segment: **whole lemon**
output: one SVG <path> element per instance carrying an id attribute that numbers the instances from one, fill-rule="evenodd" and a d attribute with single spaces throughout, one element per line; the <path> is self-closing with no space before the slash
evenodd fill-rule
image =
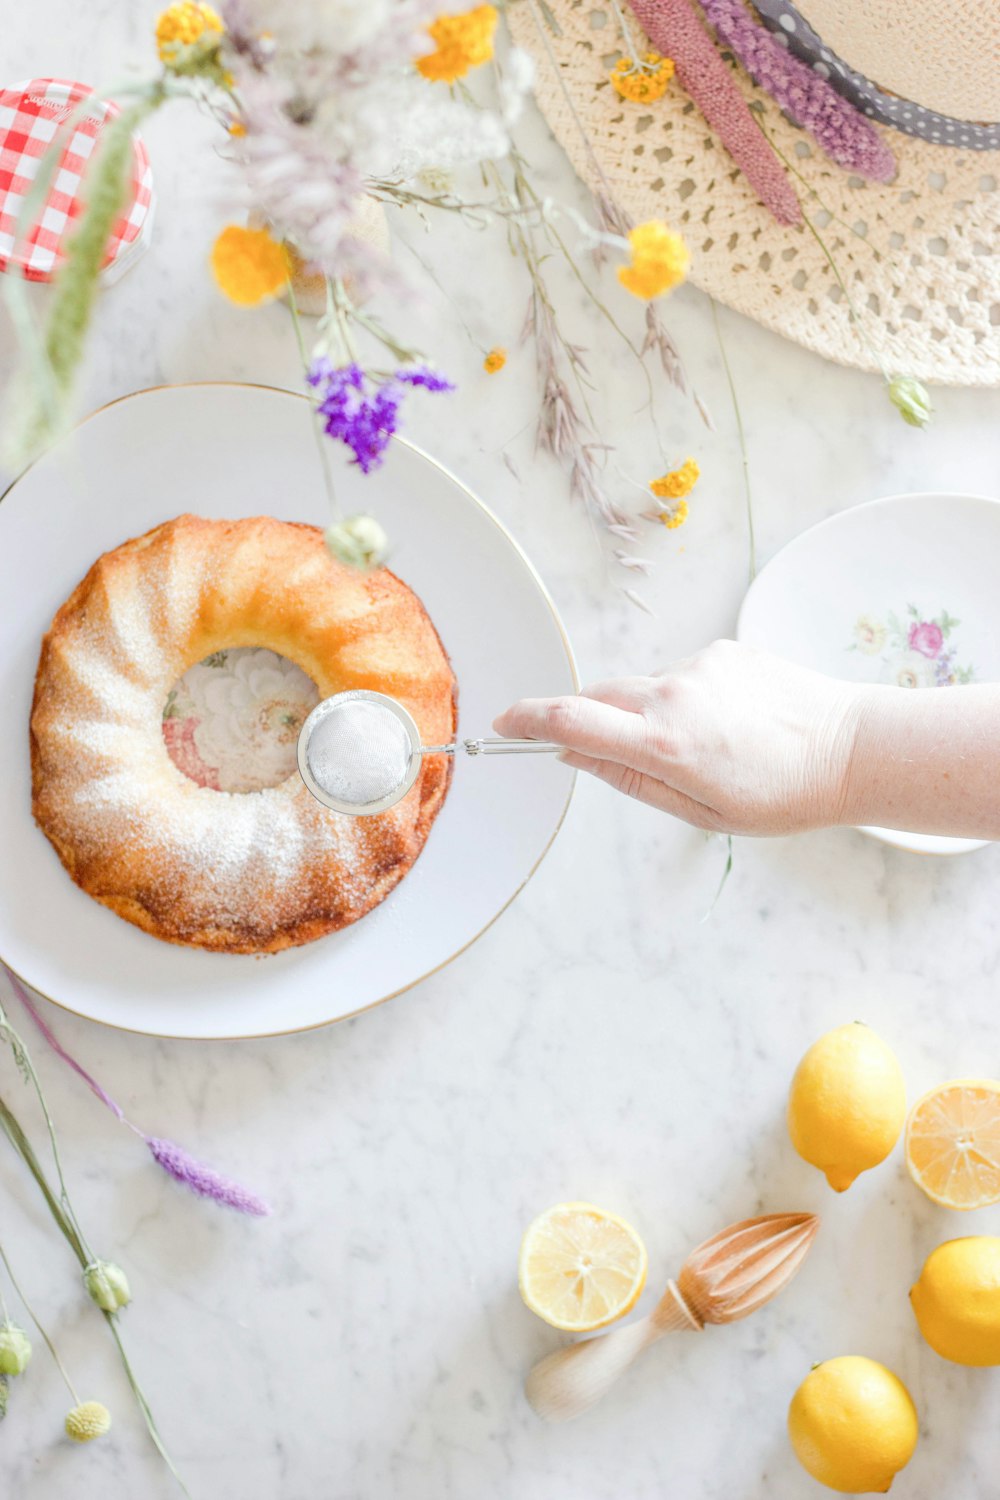
<path id="1" fill-rule="evenodd" d="M 921 1332 L 932 1348 L 945 1359 L 968 1366 L 991 1366 L 1000 1364 L 1000 1237 L 970 1236 L 948 1241 L 940 1245 L 928 1256 L 918 1280 L 910 1292 L 911 1303 Z"/>
<path id="2" fill-rule="evenodd" d="M 906 1112 L 905 1088 L 901 1070 L 893 1051 L 870 1029 L 857 1021 L 826 1033 L 805 1053 L 792 1079 L 787 1114 L 788 1129 L 795 1149 L 808 1162 L 824 1172 L 831 1187 L 838 1192 L 846 1191 L 858 1174 L 879 1164 L 891 1152 L 901 1132 Z"/>
<path id="3" fill-rule="evenodd" d="M 843 1356 L 816 1365 L 793 1396 L 788 1415 L 788 1431 L 793 1450 L 804 1468 L 818 1481 L 832 1489 L 851 1494 L 888 1491 L 895 1475 L 910 1461 L 917 1442 L 919 1418 L 904 1383 L 882 1364 L 861 1356 Z"/>

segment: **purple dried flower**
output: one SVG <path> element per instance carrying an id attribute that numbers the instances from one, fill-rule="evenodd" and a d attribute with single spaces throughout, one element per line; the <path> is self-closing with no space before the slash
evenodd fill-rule
<path id="1" fill-rule="evenodd" d="M 258 1216 L 268 1216 L 271 1212 L 269 1205 L 234 1180 L 222 1175 L 206 1164 L 199 1162 L 176 1144 L 165 1139 L 145 1137 L 150 1152 L 159 1165 L 179 1182 L 194 1192 L 243 1213 Z"/>
<path id="2" fill-rule="evenodd" d="M 431 392 L 447 392 L 454 389 L 453 384 L 445 377 L 426 366 L 417 366 L 412 369 L 401 369 L 396 372 L 396 380 L 415 387 L 422 387 Z"/>
<path id="3" fill-rule="evenodd" d="M 381 464 L 387 446 L 397 427 L 399 409 L 406 386 L 421 387 L 431 392 L 451 391 L 454 387 L 449 381 L 426 366 L 403 368 L 381 381 L 369 376 L 355 363 L 335 368 L 328 359 L 321 357 L 314 361 L 306 376 L 308 383 L 320 392 L 321 398 L 316 409 L 322 419 L 327 435 L 345 444 L 353 453 L 355 462 L 366 474 Z"/>
<path id="4" fill-rule="evenodd" d="M 148 1136 L 128 1119 L 123 1110 L 83 1066 L 67 1052 L 18 978 L 6 965 L 2 965 L 13 991 L 51 1049 L 82 1079 L 101 1102 L 124 1124 L 145 1142 L 154 1158 L 168 1173 L 200 1195 L 209 1197 L 245 1213 L 260 1216 L 270 1215 L 271 1209 L 265 1202 L 233 1180 L 222 1175 L 191 1157 L 184 1149 L 172 1142 Z"/>
<path id="5" fill-rule="evenodd" d="M 750 19 L 742 0 L 701 0 L 703 11 L 722 42 L 732 49 L 756 82 L 801 126 L 811 133 L 825 153 L 840 166 L 863 177 L 882 182 L 890 181 L 896 172 L 896 160 L 882 136 L 830 84 L 776 41 L 771 33 Z"/>

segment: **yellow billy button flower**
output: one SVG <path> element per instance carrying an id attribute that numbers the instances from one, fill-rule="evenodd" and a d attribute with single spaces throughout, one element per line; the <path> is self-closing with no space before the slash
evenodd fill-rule
<path id="1" fill-rule="evenodd" d="M 618 276 L 622 285 L 635 296 L 648 300 L 667 292 L 685 279 L 690 263 L 690 255 L 682 236 L 658 221 L 651 221 L 634 227 L 628 237 L 632 255 L 631 264 L 618 268 Z"/>
<path id="2" fill-rule="evenodd" d="M 229 225 L 217 237 L 211 253 L 211 266 L 218 286 L 231 301 L 241 306 L 256 306 L 275 297 L 285 287 L 290 271 L 289 257 L 285 247 L 274 239 L 266 229 L 250 229 L 237 225 Z"/>
<path id="3" fill-rule="evenodd" d="M 93 1401 L 87 1401 L 76 1406 L 69 1412 L 65 1420 L 65 1430 L 68 1437 L 78 1443 L 88 1442 L 107 1434 L 112 1425 L 110 1413 L 103 1404 Z"/>
<path id="4" fill-rule="evenodd" d="M 497 373 L 505 366 L 507 357 L 506 352 L 502 347 L 493 347 L 486 355 L 483 362 L 483 368 L 487 374 Z"/>
<path id="5" fill-rule="evenodd" d="M 415 59 L 417 69 L 427 80 L 451 83 L 463 76 L 471 69 L 489 61 L 494 55 L 493 40 L 498 21 L 498 12 L 492 4 L 482 4 L 466 12 L 438 16 L 427 29 L 436 49 Z"/>
<path id="6" fill-rule="evenodd" d="M 659 100 L 665 93 L 675 71 L 674 61 L 653 51 L 645 53 L 641 60 L 630 57 L 620 59 L 608 76 L 615 91 L 626 101 L 647 104 Z"/>
<path id="7" fill-rule="evenodd" d="M 669 472 L 649 483 L 651 493 L 658 498 L 677 500 L 681 499 L 689 494 L 700 476 L 699 466 L 694 459 L 689 458 L 677 469 Z"/>
<path id="8" fill-rule="evenodd" d="M 668 529 L 677 529 L 685 523 L 689 515 L 689 509 L 688 502 L 683 498 L 665 507 L 660 513 L 659 520 Z"/>
<path id="9" fill-rule="evenodd" d="M 212 7 L 197 0 L 178 0 L 161 13 L 157 21 L 155 34 L 160 59 L 169 67 L 178 60 L 179 49 L 191 46 L 198 42 L 208 33 L 221 34 L 224 29 L 222 20 Z"/>

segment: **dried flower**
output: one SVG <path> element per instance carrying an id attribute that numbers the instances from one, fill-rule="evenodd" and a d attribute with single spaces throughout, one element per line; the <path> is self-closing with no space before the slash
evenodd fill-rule
<path id="1" fill-rule="evenodd" d="M 415 63 L 419 71 L 428 80 L 450 83 L 463 76 L 472 68 L 489 61 L 493 56 L 493 40 L 498 20 L 498 12 L 492 4 L 482 4 L 469 11 L 454 15 L 439 15 L 427 29 L 436 46 L 436 50 L 418 57 Z"/>
<path id="2" fill-rule="evenodd" d="M 114 1312 L 128 1305 L 131 1300 L 131 1294 L 127 1278 L 123 1270 L 114 1263 L 102 1260 L 95 1260 L 86 1267 L 83 1273 L 84 1283 L 89 1294 L 98 1307 L 105 1312 Z"/>
<path id="3" fill-rule="evenodd" d="M 795 225 L 801 223 L 801 210 L 795 191 L 771 147 L 757 125 L 726 64 L 708 34 L 691 0 L 628 0 L 632 10 L 657 49 L 674 59 L 678 80 L 697 105 L 764 204 L 780 224 Z"/>
<path id="4" fill-rule="evenodd" d="M 233 1179 L 224 1176 L 206 1164 L 198 1161 L 171 1141 L 147 1136 L 147 1145 L 155 1160 L 176 1180 L 200 1196 L 208 1197 L 219 1203 L 253 1216 L 266 1216 L 271 1212 L 268 1205 Z"/>
<path id="5" fill-rule="evenodd" d="M 909 376 L 897 376 L 889 381 L 888 388 L 889 399 L 908 425 L 924 429 L 930 422 L 933 412 L 933 408 L 929 392 L 919 380 Z"/>
<path id="6" fill-rule="evenodd" d="M 677 469 L 669 472 L 657 479 L 650 481 L 649 488 L 654 496 L 676 500 L 688 496 L 700 476 L 699 466 L 694 459 L 689 458 Z"/>
<path id="7" fill-rule="evenodd" d="M 220 290 L 234 303 L 241 306 L 257 306 L 276 297 L 285 287 L 292 268 L 286 248 L 274 239 L 266 228 L 252 229 L 230 224 L 216 237 L 211 254 L 212 271 Z"/>
<path id="8" fill-rule="evenodd" d="M 117 1118 L 144 1141 L 157 1163 L 177 1179 L 174 1163 L 192 1160 L 181 1147 L 171 1142 L 149 1137 L 129 1120 L 122 1109 L 89 1072 L 65 1049 L 24 987 L 10 969 L 3 966 L 14 992 L 49 1046 L 86 1084 L 94 1094 Z M 228 1179 L 219 1178 L 239 1191 L 230 1194 L 224 1201 L 230 1206 L 240 1208 L 237 1196 L 242 1195 L 243 1211 L 256 1215 L 269 1213 L 270 1209 L 258 1196 Z M 199 1172 L 205 1170 L 203 1164 L 194 1163 Z"/>
<path id="9" fill-rule="evenodd" d="M 32 1351 L 31 1343 L 24 1331 L 9 1320 L 5 1320 L 0 1326 L 0 1372 L 7 1377 L 23 1373 L 31 1359 Z"/>
<path id="10" fill-rule="evenodd" d="M 631 265 L 619 267 L 618 277 L 622 285 L 635 296 L 645 299 L 657 297 L 684 281 L 690 262 L 690 254 L 682 237 L 656 220 L 635 226 L 630 232 L 628 238 L 632 253 Z"/>
<path id="11" fill-rule="evenodd" d="M 887 182 L 895 175 L 896 163 L 892 151 L 875 128 L 819 74 L 777 42 L 771 33 L 752 19 L 742 0 L 701 0 L 703 11 L 723 44 L 731 48 L 753 78 L 795 122 L 810 132 L 827 155 L 845 169 L 872 180 Z"/>
<path id="12" fill-rule="evenodd" d="M 507 360 L 506 350 L 501 347 L 493 347 L 486 355 L 483 361 L 483 368 L 487 374 L 497 373 L 504 368 Z"/>
<path id="13" fill-rule="evenodd" d="M 388 553 L 388 537 L 379 522 L 370 516 L 359 514 L 334 523 L 325 531 L 325 542 L 328 549 L 335 558 L 346 565 L 364 571 L 369 571 L 381 565 Z"/>
<path id="14" fill-rule="evenodd" d="M 78 1443 L 88 1442 L 107 1434 L 112 1425 L 110 1413 L 103 1404 L 93 1401 L 88 1401 L 74 1406 L 65 1418 L 65 1430 L 68 1437 Z"/>
<path id="15" fill-rule="evenodd" d="M 680 499 L 675 503 L 663 509 L 658 518 L 667 529 L 675 529 L 681 526 L 688 519 L 689 511 L 688 502 L 684 499 Z"/>
<path id="16" fill-rule="evenodd" d="M 231 74 L 246 135 L 230 143 L 231 152 L 244 171 L 255 211 L 325 274 L 371 285 L 391 279 L 391 264 L 356 239 L 352 231 L 364 193 L 376 182 L 383 197 L 405 204 L 408 182 L 429 166 L 444 171 L 506 154 L 509 137 L 498 111 L 480 108 L 444 89 L 429 88 L 412 63 L 439 5 L 433 0 L 347 0 L 330 4 L 307 0 L 225 0 L 221 8 L 226 26 L 225 63 Z"/>
<path id="17" fill-rule="evenodd" d="M 626 101 L 647 104 L 659 100 L 665 93 L 675 71 L 675 65 L 672 59 L 663 57 L 655 51 L 648 51 L 640 59 L 626 57 L 619 60 L 608 76 L 615 91 Z"/>
<path id="18" fill-rule="evenodd" d="M 178 0 L 159 15 L 156 24 L 155 33 L 159 58 L 170 71 L 190 74 L 205 71 L 215 73 L 218 69 L 218 55 L 223 26 L 221 18 L 210 6 L 197 0 Z"/>
<path id="19" fill-rule="evenodd" d="M 365 474 L 380 465 L 386 448 L 397 427 L 399 409 L 406 385 L 423 388 L 431 392 L 451 391 L 454 387 L 447 379 L 425 366 L 398 369 L 393 375 L 381 380 L 369 376 L 356 363 L 335 367 L 325 356 L 315 360 L 307 373 L 307 380 L 322 396 L 316 407 L 328 436 L 344 443 L 354 454 L 354 461 Z"/>

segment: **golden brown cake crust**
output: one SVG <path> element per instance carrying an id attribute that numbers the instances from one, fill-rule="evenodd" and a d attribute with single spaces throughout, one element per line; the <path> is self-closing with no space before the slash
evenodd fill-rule
<path id="1" fill-rule="evenodd" d="M 456 684 L 448 658 L 425 609 L 410 589 L 385 568 L 363 576 L 330 558 L 320 528 L 264 518 L 216 522 L 185 514 L 101 556 L 60 609 L 42 643 L 31 718 L 33 813 L 72 878 L 84 891 L 126 920 L 163 940 L 223 952 L 264 954 L 311 941 L 355 922 L 383 900 L 414 864 L 447 794 L 451 757 L 425 757 L 417 782 L 399 806 L 376 817 L 345 818 L 318 805 L 296 775 L 277 786 L 253 793 L 228 793 L 197 786 L 172 763 L 163 740 L 161 720 L 167 693 L 190 666 L 223 647 L 266 647 L 294 661 L 316 683 L 322 698 L 349 688 L 370 688 L 393 696 L 413 714 L 425 743 L 447 743 L 456 729 Z"/>

